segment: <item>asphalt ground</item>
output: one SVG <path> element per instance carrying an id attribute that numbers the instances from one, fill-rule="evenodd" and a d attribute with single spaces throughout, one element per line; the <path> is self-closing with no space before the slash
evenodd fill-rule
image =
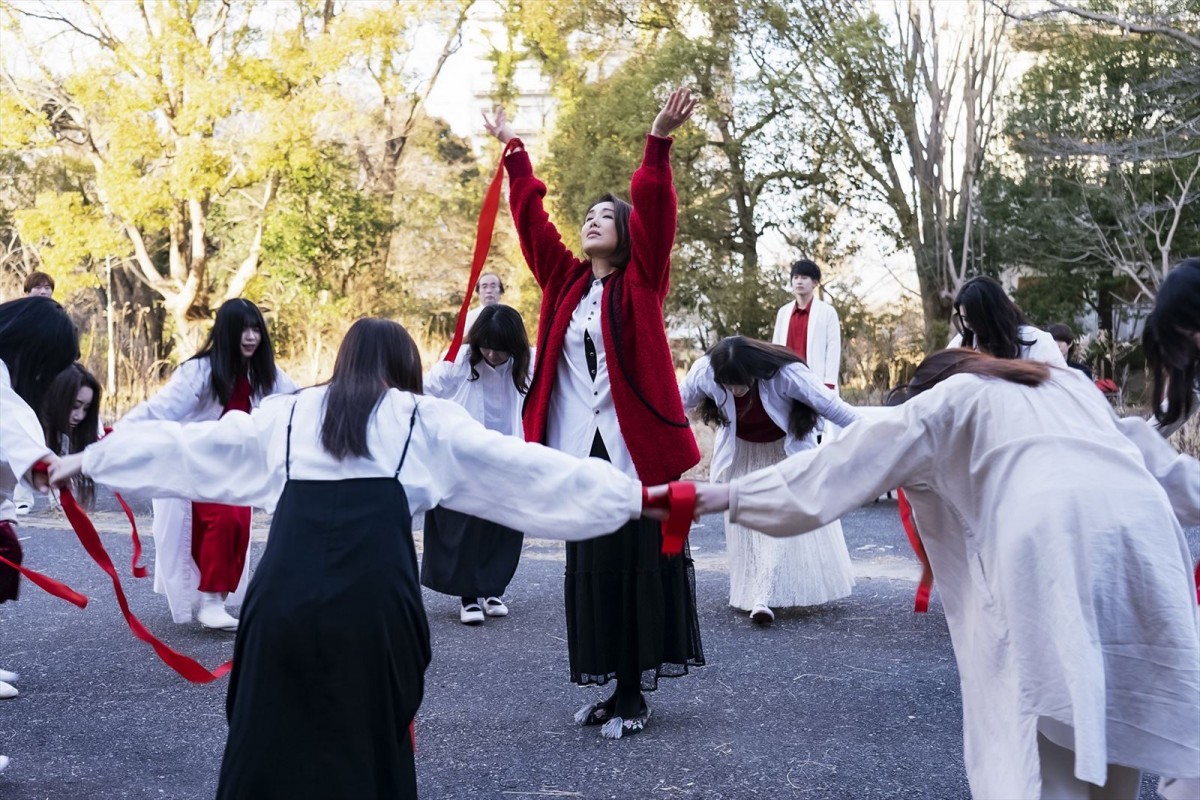
<path id="1" fill-rule="evenodd" d="M 726 605 L 728 585 L 721 520 L 710 516 L 692 530 L 699 612 L 707 665 L 682 678 L 663 680 L 649 699 L 654 715 L 643 735 L 611 742 L 571 722 L 574 711 L 604 694 L 569 684 L 562 605 L 563 545 L 549 540 L 530 540 L 507 596 L 512 615 L 471 629 L 458 623 L 456 598 L 425 593 L 435 653 L 415 731 L 421 798 L 638 798 L 963 798 L 968 794 L 963 765 L 958 677 L 937 592 L 929 614 L 911 613 L 918 568 L 900 528 L 895 502 L 884 500 L 853 512 L 842 521 L 859 580 L 852 596 L 816 609 L 781 611 L 772 627 L 759 628 Z M 0 667 L 21 673 L 19 698 L 0 703 L 0 751 L 13 759 L 0 781 L 2 800 L 97 798 L 212 798 L 225 739 L 224 682 L 191 686 L 160 663 L 147 646 L 133 639 L 118 610 L 108 578 L 86 557 L 62 516 L 41 504 L 19 529 L 29 566 L 60 578 L 92 599 L 85 611 L 50 597 L 26 582 L 19 602 L 0 605 Z M 93 516 L 126 584 L 132 608 L 148 627 L 174 646 L 212 667 L 231 656 L 233 636 L 171 623 L 164 599 L 129 574 L 131 547 L 124 519 L 108 499 Z M 148 504 L 139 504 L 139 522 L 152 564 Z M 253 560 L 262 553 L 266 531 L 256 526 Z M 1188 531 L 1194 554 L 1200 551 L 1200 528 Z M 1141 798 L 1156 797 L 1146 776 Z"/>

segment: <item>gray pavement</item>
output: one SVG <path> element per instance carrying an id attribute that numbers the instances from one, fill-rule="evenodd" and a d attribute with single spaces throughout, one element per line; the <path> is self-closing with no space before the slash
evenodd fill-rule
<path id="1" fill-rule="evenodd" d="M 958 679 L 936 590 L 930 614 L 910 612 L 918 568 L 899 526 L 895 503 L 885 500 L 853 512 L 843 522 L 859 581 L 852 597 L 820 608 L 782 612 L 770 628 L 759 628 L 726 606 L 728 583 L 720 518 L 708 517 L 693 532 L 700 620 L 708 665 L 678 679 L 664 680 L 649 699 L 655 715 L 643 735 L 614 743 L 571 723 L 574 710 L 602 694 L 569 685 L 562 608 L 563 547 L 557 542 L 530 540 L 507 598 L 512 616 L 469 629 L 457 621 L 457 599 L 425 593 L 435 651 L 416 732 L 418 773 L 422 798 L 597 798 L 966 798 Z M 42 506 L 20 528 L 28 565 L 59 577 L 92 599 L 82 611 L 25 584 L 20 602 L 0 605 L 0 667 L 20 672 L 21 697 L 0 703 L 0 751 L 14 760 L 0 779 L 2 800 L 97 798 L 212 798 L 225 737 L 224 680 L 205 686 L 188 685 L 159 662 L 149 648 L 133 639 L 119 614 L 108 579 L 88 560 L 61 516 Z M 123 519 L 106 503 L 94 517 L 122 574 L 135 614 L 172 645 L 212 667 L 232 655 L 232 636 L 171 624 L 164 599 L 152 593 L 149 580 L 128 579 L 131 548 Z M 139 520 L 149 549 L 149 509 L 141 506 Z M 1200 529 L 1190 529 L 1193 552 L 1200 552 Z M 255 560 L 262 552 L 261 530 L 254 545 Z M 1155 797 L 1146 778 L 1141 797 Z"/>

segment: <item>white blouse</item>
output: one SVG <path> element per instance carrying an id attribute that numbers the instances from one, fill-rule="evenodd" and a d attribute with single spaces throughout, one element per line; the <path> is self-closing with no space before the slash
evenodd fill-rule
<path id="1" fill-rule="evenodd" d="M 16 510 L 12 497 L 19 480 L 23 479 L 34 464 L 53 453 L 45 443 L 45 435 L 35 412 L 12 387 L 9 370 L 4 362 L 0 360 L 0 521 L 17 521 Z"/>
<path id="2" fill-rule="evenodd" d="M 798 401 L 814 409 L 822 417 L 844 428 L 859 419 L 857 411 L 842 400 L 806 365 L 798 362 L 781 369 L 773 378 L 758 381 L 756 389 L 765 411 L 775 424 L 786 433 L 784 448 L 787 456 L 817 446 L 815 429 L 803 438 L 797 438 L 790 430 L 791 403 Z M 737 417 L 734 395 L 715 381 L 708 356 L 702 356 L 692 366 L 681 387 L 681 396 L 688 411 L 697 408 L 707 396 L 715 401 L 730 424 L 718 427 L 710 472 L 714 480 L 720 480 L 733 461 L 737 429 Z"/>
<path id="3" fill-rule="evenodd" d="M 150 420 L 167 420 L 181 422 L 203 421 L 219 419 L 224 408 L 211 390 L 211 361 L 207 358 L 186 360 L 175 370 L 167 384 L 154 395 L 128 412 L 116 425 L 121 426 L 129 423 Z M 275 385 L 271 394 L 289 394 L 297 389 L 296 384 L 281 370 L 277 368 Z M 258 394 L 252 398 L 252 405 L 257 406 L 263 398 Z"/>
<path id="4" fill-rule="evenodd" d="M 366 477 L 393 477 L 411 428 L 411 444 L 399 477 L 414 515 L 438 505 L 488 519 L 535 536 L 575 540 L 606 534 L 641 514 L 641 485 L 598 459 L 578 459 L 486 429 L 454 402 L 389 389 L 368 424 L 369 458 L 334 459 L 319 443 L 327 386 L 317 386 L 291 396 L 272 396 L 250 415 L 234 411 L 215 421 L 184 424 L 160 420 L 127 424 L 84 452 L 84 473 L 119 491 L 273 509 L 286 483 L 285 458 L 289 414 L 296 405 L 291 435 L 291 478 L 329 481 Z M 419 403 L 415 426 L 410 426 L 414 403 Z"/>
<path id="5" fill-rule="evenodd" d="M 512 378 L 513 358 L 498 367 L 493 367 L 483 359 L 474 367 L 479 377 L 471 381 L 470 347 L 463 345 L 454 362 L 438 361 L 424 378 L 424 392 L 428 395 L 452 401 L 465 408 L 472 417 L 487 428 L 504 434 L 524 438 L 522 415 L 524 396 L 517 390 Z"/>
<path id="6" fill-rule="evenodd" d="M 1066 361 L 1051 334 L 1033 326 L 1026 325 L 1020 327 L 1018 331 L 1018 341 L 1023 342 L 1031 342 L 1031 344 L 1019 344 L 1019 359 L 1038 361 L 1052 365 L 1066 367 Z M 948 346 L 950 348 L 962 347 L 962 333 L 954 335 Z M 978 350 L 977 346 L 972 349 Z"/>
<path id="7" fill-rule="evenodd" d="M 556 380 L 550 403 L 547 437 L 547 443 L 555 449 L 578 457 L 586 457 L 590 454 L 595 435 L 599 431 L 612 464 L 632 478 L 637 478 L 637 473 L 621 432 L 612 397 L 601 320 L 603 305 L 604 280 L 593 278 L 588 292 L 574 311 L 566 333 L 563 352 L 556 367 Z M 591 339 L 596 351 L 597 370 L 594 380 L 590 373 L 586 356 L 585 331 Z"/>
<path id="8" fill-rule="evenodd" d="M 881 409 L 848 428 L 838 440 L 730 482 L 730 519 L 773 536 L 818 528 L 896 485 L 903 486 L 915 512 L 943 604 L 961 678 L 966 766 L 973 797 L 1039 797 L 1041 789 L 1036 735 L 1042 718 L 1073 729 L 1076 777 L 1098 785 L 1106 783 L 1106 764 L 1116 763 L 1179 778 L 1200 777 L 1200 634 L 1189 549 L 1180 524 L 1200 524 L 1200 461 L 1177 453 L 1142 419 L 1118 419 L 1081 371 L 1052 368 L 1052 380 L 1036 388 L 972 375 L 956 375 L 896 408 Z"/>

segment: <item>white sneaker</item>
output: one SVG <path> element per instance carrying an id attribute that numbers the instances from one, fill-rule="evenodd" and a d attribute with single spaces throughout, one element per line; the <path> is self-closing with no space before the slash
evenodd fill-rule
<path id="1" fill-rule="evenodd" d="M 509 610 L 505 603 L 498 597 L 492 597 L 485 598 L 484 606 L 484 610 L 487 616 L 492 617 L 504 617 L 509 614 Z"/>
<path id="2" fill-rule="evenodd" d="M 19 680 L 19 676 L 17 673 L 1 669 L 0 670 L 0 681 L 9 682 L 11 683 Z"/>
<path id="3" fill-rule="evenodd" d="M 2 772 L 9 766 L 10 761 L 9 757 L 4 755 L 0 755 L 0 772 Z"/>
<path id="4" fill-rule="evenodd" d="M 476 602 L 461 607 L 460 612 L 460 620 L 463 624 L 470 625 L 475 625 L 482 624 L 486 618 L 480 605 Z"/>
<path id="5" fill-rule="evenodd" d="M 15 504 L 16 514 L 22 516 L 30 514 L 32 507 L 32 502 L 26 502 L 22 501 Z"/>
<path id="6" fill-rule="evenodd" d="M 10 699 L 18 696 L 19 692 L 15 687 L 8 683 L 0 680 L 0 699 Z"/>
<path id="7" fill-rule="evenodd" d="M 750 619 L 755 623 L 761 625 L 766 625 L 771 624 L 774 620 L 774 613 L 769 607 L 761 603 L 757 603 L 750 613 Z"/>
<path id="8" fill-rule="evenodd" d="M 232 632 L 238 630 L 238 620 L 227 612 L 224 606 L 224 601 L 219 593 L 201 593 L 202 599 L 195 617 L 202 627 L 213 630 Z"/>

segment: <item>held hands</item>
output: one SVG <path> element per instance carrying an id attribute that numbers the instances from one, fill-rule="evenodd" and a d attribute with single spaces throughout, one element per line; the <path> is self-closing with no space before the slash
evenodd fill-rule
<path id="1" fill-rule="evenodd" d="M 483 114 L 484 126 L 488 133 L 492 135 L 499 140 L 502 144 L 507 145 L 511 139 L 515 138 L 515 134 L 507 119 L 506 111 L 500 106 L 495 106 L 491 120 L 485 112 Z"/>
<path id="2" fill-rule="evenodd" d="M 654 121 L 651 130 L 651 135 L 665 138 L 690 118 L 699 100 L 687 88 L 681 88 L 673 91 Z"/>
<path id="3" fill-rule="evenodd" d="M 698 522 L 703 514 L 723 512 L 729 508 L 729 489 L 727 484 L 718 484 L 699 482 L 695 482 L 696 494 L 696 500 L 694 520 Z M 648 502 L 643 509 L 642 516 L 648 518 L 663 521 L 669 518 L 669 510 L 650 504 L 657 500 L 661 500 L 667 496 L 668 488 L 666 484 L 647 488 L 647 494 Z"/>
<path id="4" fill-rule="evenodd" d="M 49 482 L 54 485 L 60 485 L 82 473 L 83 453 L 64 456 L 50 461 Z"/>

